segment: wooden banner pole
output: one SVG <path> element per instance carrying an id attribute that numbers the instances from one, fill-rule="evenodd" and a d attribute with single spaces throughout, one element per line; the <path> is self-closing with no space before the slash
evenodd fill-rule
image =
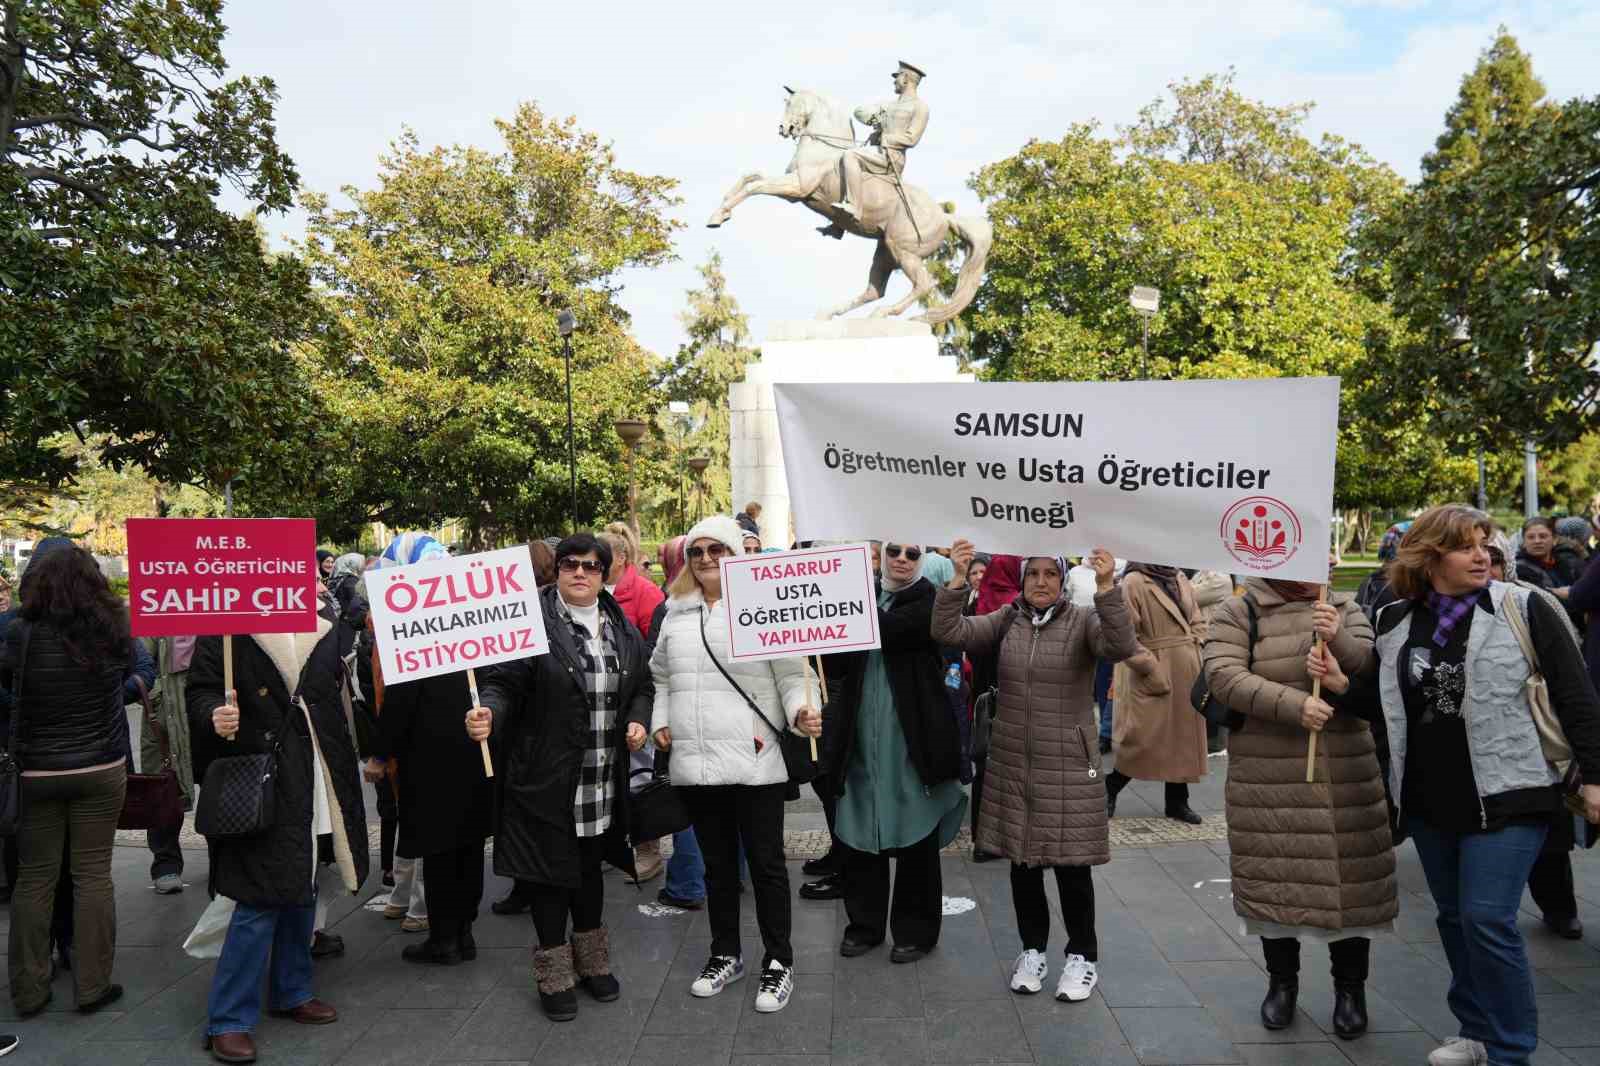
<path id="1" fill-rule="evenodd" d="M 237 695 L 234 688 L 233 652 L 231 636 L 225 633 L 222 637 L 223 665 L 225 699 L 229 705 L 237 707 Z M 226 739 L 231 742 L 237 738 L 237 728 L 234 733 L 229 735 Z"/>
<path id="2" fill-rule="evenodd" d="M 806 700 L 807 706 L 814 706 L 812 676 L 808 663 L 805 667 L 806 685 Z M 818 751 L 815 737 L 807 735 L 810 745 L 810 755 L 814 763 L 818 761 Z"/>
<path id="3" fill-rule="evenodd" d="M 487 739 L 480 741 L 480 751 L 486 776 L 492 779 L 494 775 L 494 769 Z M 478 688 L 474 668 L 468 666 L 467 675 L 472 706 L 476 708 L 480 705 Z"/>
<path id="4" fill-rule="evenodd" d="M 1315 778 L 1315 768 L 1318 732 L 1311 731 L 1308 742 L 1305 783 L 1313 783 Z M 1313 678 L 1312 699 L 1320 699 L 1321 693 L 1321 677 Z M 1326 602 L 1327 585 L 1320 586 L 1317 603 L 1320 605 Z M 1320 655 L 1325 646 L 1323 639 L 1319 635 L 1315 641 L 1315 647 Z"/>

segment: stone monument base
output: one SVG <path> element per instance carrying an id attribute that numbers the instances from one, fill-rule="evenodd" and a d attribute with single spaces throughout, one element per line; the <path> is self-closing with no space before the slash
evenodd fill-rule
<path id="1" fill-rule="evenodd" d="M 776 322 L 761 346 L 761 359 L 747 366 L 745 381 L 729 386 L 732 498 L 735 511 L 754 500 L 764 508 L 760 520 L 764 546 L 787 548 L 794 539 L 790 503 L 772 388 L 775 383 L 937 383 L 973 381 L 973 375 L 960 372 L 955 358 L 940 355 L 938 343 L 927 324 L 895 319 L 844 319 L 825 321 Z M 865 537 L 880 531 L 862 531 Z"/>

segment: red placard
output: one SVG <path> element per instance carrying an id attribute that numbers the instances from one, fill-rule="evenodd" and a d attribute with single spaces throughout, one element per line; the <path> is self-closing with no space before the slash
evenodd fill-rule
<path id="1" fill-rule="evenodd" d="M 126 528 L 130 562 L 129 595 L 133 636 L 159 636 L 315 632 L 317 625 L 316 531 L 313 519 L 160 519 L 132 518 Z"/>

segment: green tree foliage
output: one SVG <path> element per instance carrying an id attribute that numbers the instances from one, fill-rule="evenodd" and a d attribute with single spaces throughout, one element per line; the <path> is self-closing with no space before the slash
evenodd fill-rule
<path id="1" fill-rule="evenodd" d="M 325 535 L 347 540 L 362 521 L 381 520 L 395 529 L 460 518 L 472 546 L 563 531 L 570 526 L 563 349 L 555 314 L 570 307 L 579 323 L 571 339 L 580 526 L 622 511 L 626 478 L 613 419 L 655 408 L 649 393 L 649 356 L 626 333 L 627 317 L 615 301 L 619 271 L 669 260 L 674 180 L 624 171 L 608 146 L 570 120 L 549 121 L 534 104 L 523 104 L 512 119 L 496 123 L 504 146 L 497 152 L 459 146 L 424 149 L 408 130 L 382 161 L 376 188 L 342 190 L 353 206 L 336 209 L 324 195 L 307 195 L 308 237 L 303 253 L 326 292 L 325 304 L 337 328 L 305 358 L 334 432 L 319 452 L 335 485 L 329 497 L 315 504 Z M 274 487 L 252 506 L 269 506 L 281 489 Z"/>
<path id="2" fill-rule="evenodd" d="M 1358 255 L 1357 236 L 1403 192 L 1400 178 L 1354 145 L 1329 135 L 1314 143 L 1301 132 L 1310 106 L 1273 107 L 1241 97 L 1226 74 L 1172 85 L 1170 98 L 1151 104 L 1132 127 L 1106 138 L 1092 125 L 1074 125 L 1059 142 L 1032 142 L 1014 156 L 979 170 L 971 185 L 987 202 L 997 238 L 986 281 L 968 317 L 972 355 L 987 362 L 987 377 L 1018 380 L 1099 380 L 1147 377 L 1210 378 L 1334 375 L 1344 377 L 1337 498 L 1346 507 L 1392 506 L 1471 482 L 1471 468 L 1449 458 L 1414 414 L 1387 410 L 1387 387 L 1372 365 L 1372 350 L 1397 344 L 1400 328 L 1389 313 L 1383 272 Z M 1148 366 L 1142 352 L 1140 319 L 1127 300 L 1134 285 L 1154 285 L 1162 291 L 1161 311 L 1151 324 Z"/>
<path id="3" fill-rule="evenodd" d="M 711 461 L 704 475 L 702 510 L 706 513 L 730 511 L 735 505 L 731 493 L 728 386 L 743 379 L 747 364 L 760 356 L 750 343 L 747 320 L 728 288 L 720 254 L 713 250 L 698 271 L 704 286 L 686 293 L 686 310 L 679 315 L 687 337 L 674 358 L 658 373 L 657 388 L 667 401 L 683 402 L 689 408 L 685 414 L 664 413 L 657 418 L 658 437 L 648 452 L 650 490 L 640 497 L 647 502 L 653 529 L 664 534 L 677 533 L 679 480 L 684 460 L 691 455 L 706 455 Z M 685 513 L 691 523 L 696 502 L 692 495 L 692 484 L 686 483 Z"/>
<path id="4" fill-rule="evenodd" d="M 297 445 L 314 409 L 288 348 L 316 327 L 306 270 L 294 257 L 264 257 L 252 221 L 222 213 L 213 201 L 225 181 L 263 211 L 288 207 L 297 180 L 292 163 L 275 145 L 272 81 L 246 77 L 224 82 L 223 29 L 216 0 L 6 0 L 0 7 L 0 396 L 0 481 L 49 492 L 74 478 L 80 457 L 55 445 L 64 431 L 98 442 L 109 466 L 138 465 L 164 481 L 221 484 L 253 463 L 289 470 L 304 451 Z"/>
<path id="5" fill-rule="evenodd" d="M 1504 447 L 1532 435 L 1558 448 L 1600 425 L 1594 355 L 1600 325 L 1600 98 L 1549 102 L 1526 54 L 1503 28 L 1463 82 L 1435 149 L 1423 162 L 1423 177 L 1375 232 L 1392 272 L 1396 306 L 1413 331 L 1414 342 L 1397 350 L 1389 373 L 1407 398 L 1426 397 L 1439 407 L 1441 429 L 1462 444 Z"/>

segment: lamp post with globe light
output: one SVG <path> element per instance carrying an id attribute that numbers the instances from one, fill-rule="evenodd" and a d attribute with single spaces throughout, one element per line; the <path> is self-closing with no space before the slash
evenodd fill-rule
<path id="1" fill-rule="evenodd" d="M 634 462 L 636 449 L 646 432 L 647 426 L 644 421 L 632 418 L 615 419 L 614 428 L 625 447 L 627 456 L 628 490 L 628 512 L 630 525 L 636 538 L 641 534 L 637 513 L 637 491 Z"/>

